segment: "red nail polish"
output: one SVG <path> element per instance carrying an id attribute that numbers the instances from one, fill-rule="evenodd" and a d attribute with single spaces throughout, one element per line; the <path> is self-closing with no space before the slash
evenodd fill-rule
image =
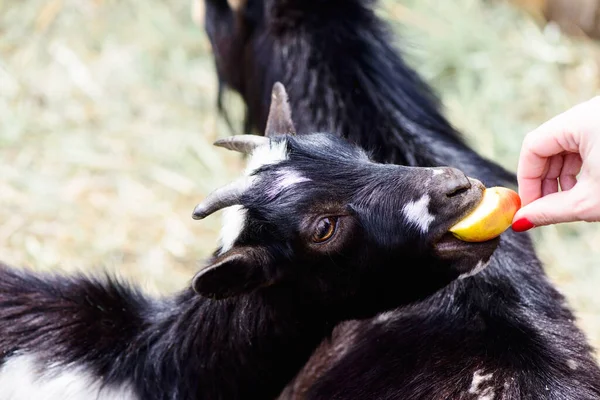
<path id="1" fill-rule="evenodd" d="M 518 232 L 524 232 L 531 229 L 535 227 L 535 225 L 525 218 L 521 218 L 513 223 L 512 226 L 513 231 Z"/>

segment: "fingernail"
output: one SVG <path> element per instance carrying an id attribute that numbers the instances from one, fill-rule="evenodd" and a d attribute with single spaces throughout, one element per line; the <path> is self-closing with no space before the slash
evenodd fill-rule
<path id="1" fill-rule="evenodd" d="M 524 232 L 531 229 L 535 227 L 535 225 L 525 218 L 521 218 L 516 221 L 512 224 L 512 227 L 513 231 L 518 232 Z"/>

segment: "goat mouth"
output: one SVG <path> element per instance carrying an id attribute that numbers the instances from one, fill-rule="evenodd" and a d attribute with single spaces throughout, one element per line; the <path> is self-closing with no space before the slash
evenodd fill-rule
<path id="1" fill-rule="evenodd" d="M 474 179 L 470 179 L 473 184 L 472 188 L 464 199 L 465 203 L 459 207 L 460 211 L 453 216 L 452 220 L 440 227 L 438 233 L 433 242 L 434 250 L 439 257 L 444 260 L 475 259 L 489 259 L 499 244 L 499 237 L 494 238 L 483 242 L 469 242 L 463 241 L 454 236 L 449 230 L 455 224 L 478 207 L 483 199 L 483 192 L 485 188 L 482 183 Z"/>
<path id="2" fill-rule="evenodd" d="M 440 237 L 435 243 L 434 246 L 437 253 L 444 258 L 458 258 L 465 255 L 465 252 L 471 253 L 480 253 L 481 256 L 490 256 L 496 248 L 499 242 L 499 237 L 494 238 L 483 242 L 466 242 L 459 239 L 449 232 L 447 232 Z"/>
<path id="3" fill-rule="evenodd" d="M 442 261 L 448 264 L 448 267 L 455 271 L 458 277 L 466 277 L 471 276 L 483 270 L 488 264 L 494 252 L 498 246 L 500 239 L 499 237 L 483 242 L 464 242 L 455 237 L 450 233 L 446 233 L 435 243 L 435 252 Z"/>

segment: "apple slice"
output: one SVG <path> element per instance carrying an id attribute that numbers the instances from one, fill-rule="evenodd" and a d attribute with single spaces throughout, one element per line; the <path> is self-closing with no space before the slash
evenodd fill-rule
<path id="1" fill-rule="evenodd" d="M 516 213 L 521 206 L 521 200 L 517 193 L 510 189 L 502 187 L 492 187 L 484 191 L 483 198 L 479 205 L 467 216 L 448 230 L 455 236 L 462 241 L 471 242 L 481 242 L 493 239 L 498 236 L 510 226 L 513 218 Z"/>

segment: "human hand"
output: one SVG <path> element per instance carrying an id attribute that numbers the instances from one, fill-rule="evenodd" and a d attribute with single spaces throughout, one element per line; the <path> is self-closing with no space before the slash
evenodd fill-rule
<path id="1" fill-rule="evenodd" d="M 545 123 L 525 137 L 520 155 L 517 174 L 520 195 L 523 207 L 517 212 L 513 220 L 513 230 L 520 232 L 534 227 L 564 222 L 581 221 L 600 221 L 600 96 L 580 104 Z"/>

